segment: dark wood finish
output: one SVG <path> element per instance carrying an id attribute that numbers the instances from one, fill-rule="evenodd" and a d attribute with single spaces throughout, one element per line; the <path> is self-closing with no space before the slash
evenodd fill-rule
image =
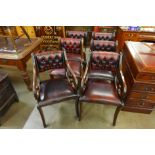
<path id="1" fill-rule="evenodd" d="M 11 83 L 10 79 L 9 79 L 7 74 L 5 73 L 0 72 L 0 116 L 2 116 L 13 102 L 18 101 L 18 98 L 16 93 Z"/>
<path id="2" fill-rule="evenodd" d="M 132 31 L 127 29 L 127 26 L 126 28 L 120 27 L 118 27 L 117 35 L 118 45 L 119 52 L 121 49 L 122 51 L 125 43 L 125 41 L 135 41 L 139 42 L 144 41 L 155 42 L 155 30 L 154 28 L 148 29 L 150 28 L 144 28 L 137 31 Z"/>
<path id="3" fill-rule="evenodd" d="M 77 103 L 78 96 L 77 93 L 78 81 L 67 60 L 67 57 L 65 52 L 61 51 L 48 51 L 36 54 L 32 54 L 33 62 L 33 88 L 34 96 L 38 103 L 37 107 L 39 111 L 43 124 L 44 127 L 47 127 L 42 109 L 42 107 L 47 106 L 54 104 L 59 103 L 66 100 L 75 99 Z M 53 69 L 64 69 L 66 73 L 64 78 L 50 78 L 47 80 L 41 80 L 41 77 L 39 77 L 39 73 L 44 72 L 51 70 L 55 70 Z"/>
<path id="4" fill-rule="evenodd" d="M 155 74 L 155 59 L 154 44 L 151 43 L 137 42 L 126 41 L 123 52 L 124 52 L 123 67 L 123 71 L 126 82 L 128 87 L 127 96 L 124 102 L 125 102 L 125 107 L 123 110 L 131 111 L 132 112 L 151 113 L 151 112 L 154 108 L 155 104 L 155 78 L 154 80 Z"/>
<path id="5" fill-rule="evenodd" d="M 63 26 L 37 26 L 35 27 L 36 35 L 37 37 L 41 37 L 43 40 L 41 46 L 41 50 L 58 50 L 59 48 L 59 42 L 61 37 L 65 37 L 65 27 Z"/>
<path id="6" fill-rule="evenodd" d="M 122 72 L 122 54 L 120 54 L 113 52 L 109 52 L 96 51 L 92 52 L 85 70 L 84 74 L 82 78 L 81 83 L 79 90 L 80 95 L 79 100 L 76 104 L 77 114 L 78 119 L 79 117 L 79 121 L 81 119 L 82 103 L 94 103 L 112 105 L 117 107 L 114 116 L 113 121 L 113 125 L 117 124 L 116 123 L 117 117 L 120 111 L 124 105 L 123 101 L 125 96 L 126 96 L 126 89 L 127 91 L 126 85 Z"/>
<path id="7" fill-rule="evenodd" d="M 24 46 L 25 43 L 27 43 L 27 39 L 23 38 L 20 38 L 19 42 L 17 42 L 17 47 L 19 51 L 20 52 L 16 52 L 18 53 L 13 52 L 12 45 L 11 46 L 9 39 L 8 42 L 9 42 L 8 45 L 9 50 L 6 53 L 5 50 L 0 52 L 0 65 L 16 66 L 20 71 L 22 76 L 23 76 L 24 81 L 26 84 L 28 89 L 31 90 L 32 90 L 32 84 L 29 76 L 27 72 L 27 66 L 26 64 L 30 57 L 31 57 L 31 53 L 35 51 L 40 48 L 39 46 L 42 41 L 42 39 L 40 38 L 32 38 L 32 43 L 28 46 Z M 4 45 L 2 41 L 0 44 L 0 47 L 4 47 Z"/>

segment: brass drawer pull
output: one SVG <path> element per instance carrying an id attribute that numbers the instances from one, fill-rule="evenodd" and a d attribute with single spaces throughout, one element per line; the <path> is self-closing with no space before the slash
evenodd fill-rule
<path id="1" fill-rule="evenodd" d="M 144 106 L 145 102 L 140 102 L 139 104 L 140 106 Z"/>

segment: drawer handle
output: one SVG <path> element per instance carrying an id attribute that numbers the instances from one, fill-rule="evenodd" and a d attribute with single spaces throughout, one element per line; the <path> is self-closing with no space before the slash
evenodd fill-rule
<path id="1" fill-rule="evenodd" d="M 155 78 L 154 76 L 151 76 L 151 79 L 154 80 Z"/>
<path id="2" fill-rule="evenodd" d="M 139 105 L 144 106 L 145 103 L 144 102 L 140 102 Z"/>
<path id="3" fill-rule="evenodd" d="M 147 96 L 141 96 L 141 99 L 147 99 L 149 97 Z"/>
<path id="4" fill-rule="evenodd" d="M 144 88 L 145 91 L 149 91 L 149 88 L 147 87 Z"/>

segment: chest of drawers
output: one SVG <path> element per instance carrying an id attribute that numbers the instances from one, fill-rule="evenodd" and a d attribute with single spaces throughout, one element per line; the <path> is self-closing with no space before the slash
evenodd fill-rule
<path id="1" fill-rule="evenodd" d="M 16 93 L 12 85 L 10 80 L 9 79 L 7 74 L 3 73 L 0 72 L 0 116 L 2 116 L 8 108 L 14 101 L 18 101 L 18 98 Z"/>
<path id="2" fill-rule="evenodd" d="M 124 110 L 135 112 L 149 113 L 154 109 L 155 105 L 155 57 L 155 53 L 153 49 L 154 44 L 150 43 L 135 42 L 127 41 L 125 44 L 123 52 L 124 52 L 123 67 L 123 71 L 127 85 L 128 89 L 126 98 L 124 102 L 125 102 L 125 106 Z"/>

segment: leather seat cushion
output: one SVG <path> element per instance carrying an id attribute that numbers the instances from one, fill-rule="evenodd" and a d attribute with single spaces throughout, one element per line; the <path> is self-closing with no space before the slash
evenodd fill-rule
<path id="1" fill-rule="evenodd" d="M 64 68 L 62 69 L 55 69 L 50 72 L 50 75 L 55 78 L 65 78 L 66 77 L 65 73 L 65 69 Z"/>
<path id="2" fill-rule="evenodd" d="M 92 78 L 96 78 L 97 80 L 97 77 L 102 78 L 102 76 L 104 80 L 105 79 L 114 80 L 114 76 L 112 72 L 111 71 L 101 70 L 91 70 L 89 73 L 89 77 Z"/>
<path id="3" fill-rule="evenodd" d="M 115 105 L 120 105 L 121 103 L 121 102 L 117 94 L 113 81 L 105 80 L 88 80 L 87 86 L 85 90 L 84 97 L 83 95 L 80 99 L 80 101 L 98 103 L 108 104 Z"/>
<path id="4" fill-rule="evenodd" d="M 43 106 L 51 103 L 52 105 L 52 102 L 59 102 L 59 101 L 74 97 L 78 96 L 75 94 L 73 89 L 69 83 L 66 79 L 54 79 L 52 80 L 48 80 L 41 83 L 40 94 L 40 100 L 39 105 L 42 105 Z"/>

